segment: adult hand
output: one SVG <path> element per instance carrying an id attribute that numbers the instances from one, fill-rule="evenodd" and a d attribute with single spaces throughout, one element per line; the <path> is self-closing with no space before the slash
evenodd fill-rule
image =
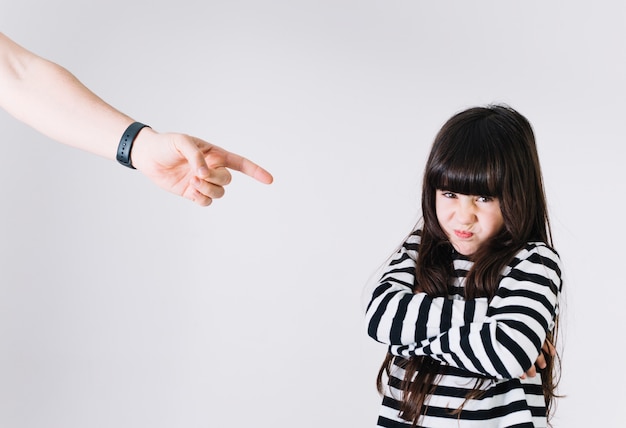
<path id="1" fill-rule="evenodd" d="M 241 172 L 265 184 L 270 184 L 273 180 L 272 174 L 253 162 L 239 155 L 227 151 L 196 137 L 183 134 L 171 133 L 159 133 L 149 128 L 144 128 L 139 133 L 134 143 L 131 154 L 131 159 L 133 166 L 160 187 L 170 192 L 188 199 L 203 207 L 211 204 L 213 199 L 219 198 L 224 195 L 224 186 L 230 183 L 232 178 L 229 169 Z"/>

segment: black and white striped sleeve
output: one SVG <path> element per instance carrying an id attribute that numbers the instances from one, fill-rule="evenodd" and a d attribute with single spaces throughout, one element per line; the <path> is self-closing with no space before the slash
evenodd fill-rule
<path id="1" fill-rule="evenodd" d="M 366 310 L 366 322 L 368 335 L 379 342 L 395 346 L 414 345 L 428 338 L 436 337 L 451 327 L 469 324 L 486 316 L 487 306 L 487 299 L 478 299 L 471 301 L 442 297 L 431 298 L 425 293 L 414 293 L 412 289 L 415 278 L 415 270 L 419 238 L 418 234 L 412 234 L 391 260 L 373 293 Z"/>
<path id="2" fill-rule="evenodd" d="M 495 378 L 515 378 L 523 374 L 535 363 L 548 331 L 554 327 L 555 318 L 558 312 L 558 302 L 561 290 L 561 264 L 557 253 L 543 244 L 530 244 L 520 251 L 501 280 L 495 297 L 490 302 L 486 317 L 481 321 L 450 328 L 437 336 L 410 344 L 397 345 L 390 346 L 390 352 L 396 355 L 408 356 L 415 355 L 427 355 L 450 365 Z"/>

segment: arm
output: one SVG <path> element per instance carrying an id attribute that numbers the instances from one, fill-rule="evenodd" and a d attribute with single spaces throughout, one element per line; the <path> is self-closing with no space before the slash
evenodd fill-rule
<path id="1" fill-rule="evenodd" d="M 0 33 L 0 106 L 13 116 L 47 136 L 59 142 L 114 160 L 121 135 L 134 120 L 106 103 L 82 84 L 67 70 L 28 51 Z M 161 134 L 145 127 L 139 134 L 133 147 L 132 161 L 136 168 L 164 189 L 192 200 L 201 205 L 208 205 L 213 197 L 220 197 L 223 193 L 223 186 L 229 183 L 231 177 L 227 168 L 240 171 L 264 183 L 271 183 L 272 178 L 269 173 L 251 161 L 194 137 L 181 134 Z"/>
<path id="2" fill-rule="evenodd" d="M 393 354 L 405 356 L 418 355 L 426 355 L 450 365 L 487 376 L 498 378 L 510 378 L 522 376 L 528 372 L 541 355 L 542 346 L 545 342 L 547 332 L 554 327 L 554 321 L 558 311 L 558 300 L 561 288 L 561 276 L 560 259 L 554 251 L 544 245 L 531 245 L 519 253 L 516 258 L 517 262 L 502 279 L 495 297 L 491 301 L 486 317 L 482 321 L 451 328 L 435 337 L 408 345 L 392 346 L 390 350 Z"/>
<path id="3" fill-rule="evenodd" d="M 414 233 L 406 241 L 390 262 L 371 298 L 366 310 L 366 319 L 368 335 L 379 342 L 395 346 L 409 345 L 419 343 L 428 338 L 436 337 L 451 327 L 465 325 L 484 318 L 487 311 L 487 298 L 482 298 L 469 301 L 444 297 L 431 298 L 423 292 L 414 293 L 412 289 L 414 282 L 419 236 Z"/>

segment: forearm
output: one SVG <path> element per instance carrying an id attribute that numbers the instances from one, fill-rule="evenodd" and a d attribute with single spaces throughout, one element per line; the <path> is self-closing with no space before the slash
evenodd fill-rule
<path id="1" fill-rule="evenodd" d="M 411 356 L 428 356 L 451 366 L 486 376 L 501 379 L 508 379 L 518 377 L 525 373 L 533 364 L 539 355 L 542 344 L 546 337 L 545 331 L 541 330 L 535 332 L 530 336 L 506 324 L 491 320 L 486 323 L 476 323 L 452 328 L 438 336 L 424 341 L 420 344 L 413 344 L 402 346 L 391 346 L 389 350 L 392 354 L 406 357 Z"/>
<path id="2" fill-rule="evenodd" d="M 408 345 L 418 343 L 427 338 L 435 337 L 453 326 L 465 325 L 484 318 L 488 305 L 487 299 L 483 298 L 470 301 L 448 297 L 430 297 L 425 293 L 414 293 L 412 289 L 415 279 L 415 270 L 419 237 L 413 234 L 392 259 L 373 293 L 366 311 L 366 319 L 368 335 L 379 342 L 391 345 Z"/>
<path id="3" fill-rule="evenodd" d="M 417 356 L 426 355 L 450 365 L 473 372 L 497 378 L 514 378 L 522 375 L 533 365 L 540 353 L 548 332 L 553 329 L 558 311 L 558 301 L 561 288 L 561 279 L 560 262 L 556 253 L 544 246 L 521 251 L 522 260 L 501 280 L 495 297 L 491 300 L 486 316 L 483 321 L 451 328 L 437 336 L 411 344 L 390 347 L 390 352 L 395 355 L 408 356 Z"/>
<path id="4" fill-rule="evenodd" d="M 19 46 L 0 33 L 0 104 L 8 113 L 47 136 L 59 142 L 79 148 L 110 159 L 114 159 L 120 137 L 132 119 L 106 103 L 87 88 L 74 76 L 64 68 L 40 57 Z"/>
<path id="5" fill-rule="evenodd" d="M 425 293 L 414 293 L 409 289 L 397 284 L 389 282 L 382 284 L 377 290 L 382 292 L 373 299 L 366 314 L 366 319 L 369 336 L 379 342 L 394 346 L 413 345 L 427 339 L 436 337 L 451 328 L 468 324 L 484 318 L 488 307 L 487 299 L 483 298 L 469 301 L 444 297 L 429 298 Z"/>

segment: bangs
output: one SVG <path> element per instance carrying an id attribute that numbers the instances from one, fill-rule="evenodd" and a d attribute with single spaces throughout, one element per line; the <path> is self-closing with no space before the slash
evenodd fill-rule
<path id="1" fill-rule="evenodd" d="M 429 173 L 428 182 L 437 189 L 447 190 L 455 193 L 496 197 L 502 197 L 502 186 L 505 181 L 503 166 L 505 153 L 503 151 L 506 145 L 500 140 L 502 136 L 495 133 L 481 120 L 471 126 L 465 127 L 463 131 L 459 130 L 443 141 L 439 151 L 440 157 L 432 164 L 432 168 Z"/>
<path id="2" fill-rule="evenodd" d="M 493 169 L 487 164 L 484 165 L 476 164 L 469 165 L 463 161 L 459 165 L 443 166 L 433 178 L 432 182 L 437 189 L 446 190 L 454 193 L 495 197 L 500 197 L 502 194 L 502 190 L 498 184 L 502 182 Z"/>

